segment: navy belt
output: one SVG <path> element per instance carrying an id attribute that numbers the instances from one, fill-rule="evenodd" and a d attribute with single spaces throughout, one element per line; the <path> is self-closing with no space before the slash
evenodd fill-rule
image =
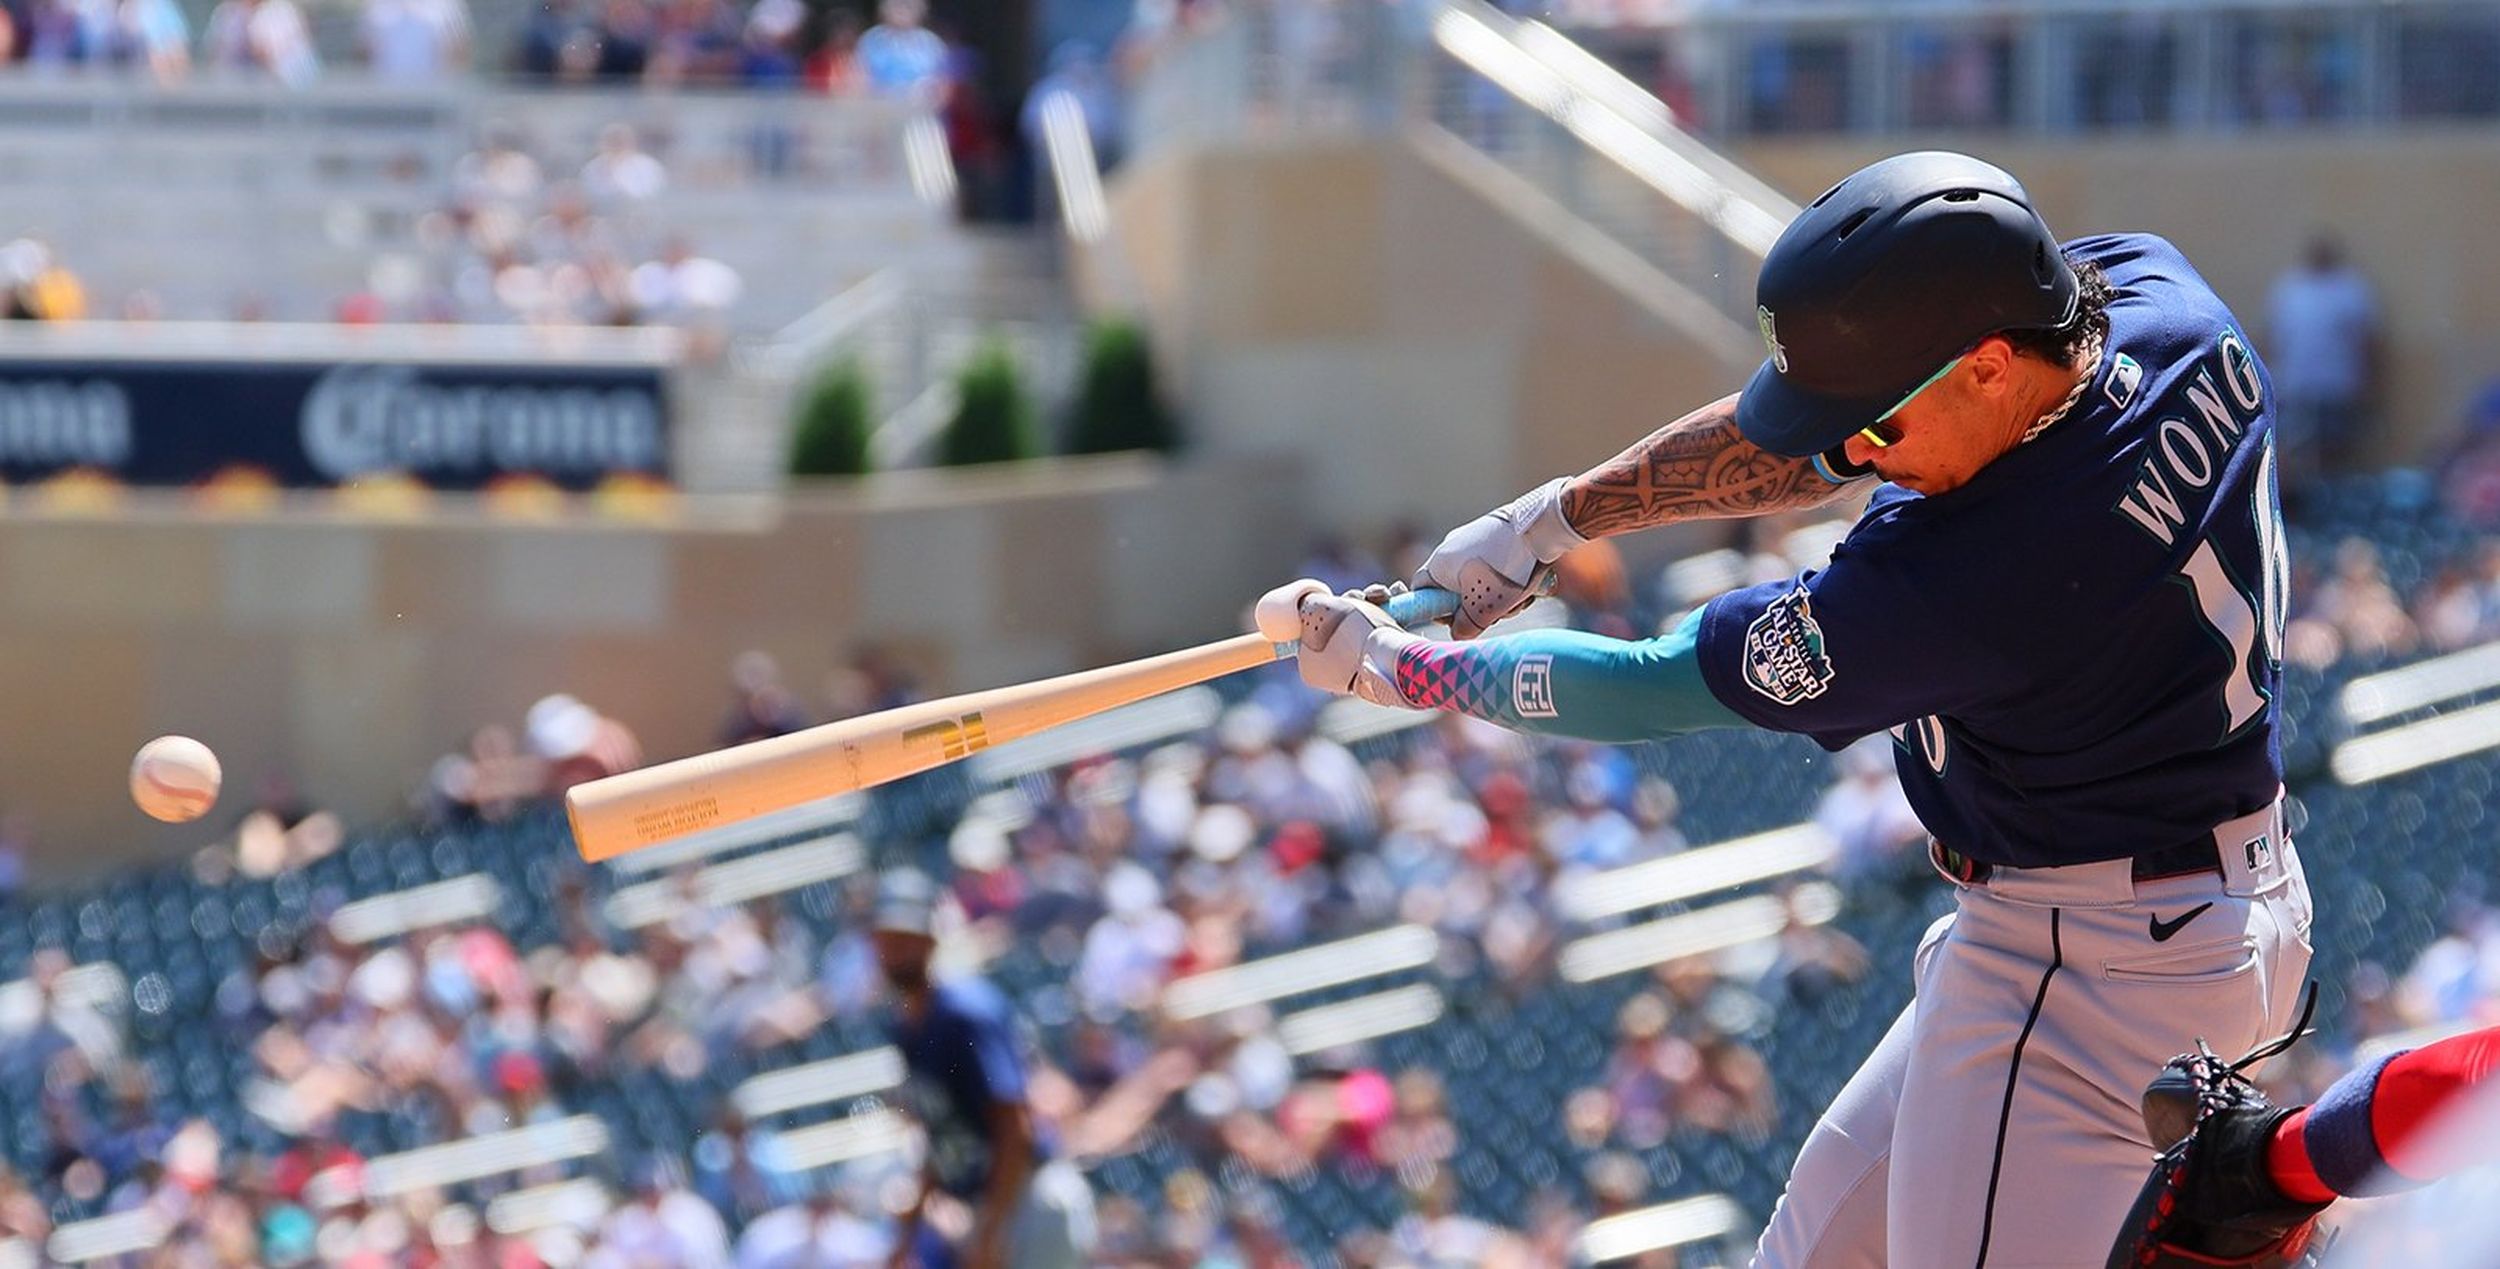
<path id="1" fill-rule="evenodd" d="M 2208 872 L 2221 873 L 2220 853 L 2211 836 L 2141 853 L 2131 859 L 2131 875 L 2136 882 L 2144 882 Z M 1931 838 L 1931 863 L 1948 879 L 1967 885 L 1983 884 L 2001 866 L 1970 858 Z"/>

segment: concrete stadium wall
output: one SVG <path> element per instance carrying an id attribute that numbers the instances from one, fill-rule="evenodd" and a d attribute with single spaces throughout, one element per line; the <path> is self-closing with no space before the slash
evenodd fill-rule
<path id="1" fill-rule="evenodd" d="M 2371 456 L 2383 462 L 2417 459 L 2453 426 L 2476 388 L 2500 373 L 2500 275 L 2493 262 L 2489 226 L 2500 191 L 2500 133 L 2489 129 L 2168 136 L 2141 134 L 2055 140 L 1957 135 L 1802 141 L 1751 141 L 1735 149 L 1736 159 L 1802 202 L 1850 171 L 1887 153 L 1939 146 L 1976 153 L 2015 172 L 2035 194 L 2052 226 L 2066 237 L 2127 229 L 2157 232 L 2180 244 L 2265 348 L 2265 299 L 2271 282 L 2322 225 L 2336 229 L 2379 289 L 2390 340 L 2392 401 Z"/>
<path id="2" fill-rule="evenodd" d="M 1164 150 L 1123 168 L 1111 189 L 1117 272 L 1141 300 L 1202 437 L 1228 452 L 1310 448 L 1315 504 L 1351 527 L 1466 515 L 1534 480 L 1596 460 L 1683 407 L 1737 387 L 1760 351 L 1753 339 L 1684 301 L 1523 183 L 1422 132 L 1395 139 Z M 1994 135 L 1746 141 L 1733 156 L 1802 202 L 1865 161 L 1934 144 L 1975 151 L 2018 172 L 2065 235 L 2125 228 L 2158 231 L 2182 244 L 2262 343 L 2266 288 L 2319 226 L 2335 226 L 2379 287 L 2390 331 L 2394 397 L 2371 456 L 2384 462 L 2420 458 L 2500 367 L 2500 299 L 2485 229 L 2500 188 L 2500 131 L 2017 138 Z"/>
<path id="3" fill-rule="evenodd" d="M 1191 421 L 1192 435 L 1220 453 L 1307 453 L 1310 504 L 1332 527 L 1365 532 L 1411 517 L 1436 528 L 1474 514 L 1549 476 L 1597 462 L 1685 409 L 1734 389 L 1759 355 L 1759 342 L 1566 214 L 1528 185 L 1435 133 L 1405 138 L 1154 153 L 1122 170 L 1111 188 L 1114 256 L 1088 263 L 1096 279 L 1116 271 L 1141 302 Z"/>
<path id="4" fill-rule="evenodd" d="M 538 695 L 567 690 L 636 728 L 654 759 L 705 749 L 729 704 L 728 661 L 749 647 L 777 655 L 792 687 L 814 702 L 826 672 L 864 642 L 893 648 L 944 691 L 998 685 L 1235 633 L 1249 602 L 1300 557 L 1303 483 L 1293 460 L 1221 457 L 1175 465 L 1122 456 L 973 474 L 901 473 L 855 487 L 795 492 L 784 505 L 693 510 L 673 525 L 517 524 L 458 515 L 392 523 L 303 512 L 209 520 L 167 509 L 101 519 L 10 510 L 0 525 L 0 807 L 32 817 L 39 879 L 56 879 L 197 848 L 233 821 L 265 774 L 287 772 L 311 798 L 363 823 L 396 815 L 432 760 L 488 721 L 515 724 Z M 142 819 L 126 797 L 126 767 L 137 745 L 160 732 L 188 732 L 215 747 L 226 765 L 228 802 L 202 825 L 166 827 Z"/>

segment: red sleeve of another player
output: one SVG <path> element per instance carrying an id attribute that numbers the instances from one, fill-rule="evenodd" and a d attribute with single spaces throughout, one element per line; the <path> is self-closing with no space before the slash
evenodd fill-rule
<path id="1" fill-rule="evenodd" d="M 2381 1074 L 2371 1106 L 2371 1126 L 2383 1156 L 2395 1172 L 2408 1178 L 2433 1179 L 2475 1164 L 2500 1159 L 2500 1141 L 2487 1134 L 2464 1134 L 2464 1141 L 2438 1131 L 2440 1115 L 2480 1085 L 2500 1062 L 2500 1028 L 2492 1028 L 2437 1042 L 2396 1057 Z"/>
<path id="2" fill-rule="evenodd" d="M 2312 1106 L 2281 1124 L 2268 1152 L 2269 1170 L 2286 1195 L 2305 1201 L 2322 1201 L 2337 1194 L 2364 1195 L 2401 1191 L 2476 1164 L 2500 1160 L 2500 1139 L 2492 1135 L 2444 1131 L 2443 1115 L 2463 1102 L 2500 1064 L 2500 1027 L 2458 1036 L 2374 1062 L 2345 1075 Z"/>

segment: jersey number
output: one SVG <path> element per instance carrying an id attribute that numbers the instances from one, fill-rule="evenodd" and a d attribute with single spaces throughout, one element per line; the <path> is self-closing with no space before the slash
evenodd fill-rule
<path id="1" fill-rule="evenodd" d="M 2232 651 L 2231 667 L 2222 686 L 2227 738 L 2235 735 L 2264 712 L 2268 698 L 2261 683 L 2279 667 L 2287 611 L 2289 568 L 2278 496 L 2272 438 L 2268 436 L 2251 496 L 2250 512 L 2260 552 L 2262 573 L 2257 594 L 2251 595 L 2229 575 L 2210 539 L 2200 543 L 2181 570 L 2207 623 Z"/>

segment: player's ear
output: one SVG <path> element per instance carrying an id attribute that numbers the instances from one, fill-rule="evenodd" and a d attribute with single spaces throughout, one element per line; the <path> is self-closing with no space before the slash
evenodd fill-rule
<path id="1" fill-rule="evenodd" d="M 2016 354 L 2012 344 L 2002 336 L 1991 336 L 1982 340 L 1964 357 L 1963 371 L 1970 376 L 1970 385 L 1984 395 L 1995 396 L 2005 391 L 2012 385 L 2013 363 Z"/>

